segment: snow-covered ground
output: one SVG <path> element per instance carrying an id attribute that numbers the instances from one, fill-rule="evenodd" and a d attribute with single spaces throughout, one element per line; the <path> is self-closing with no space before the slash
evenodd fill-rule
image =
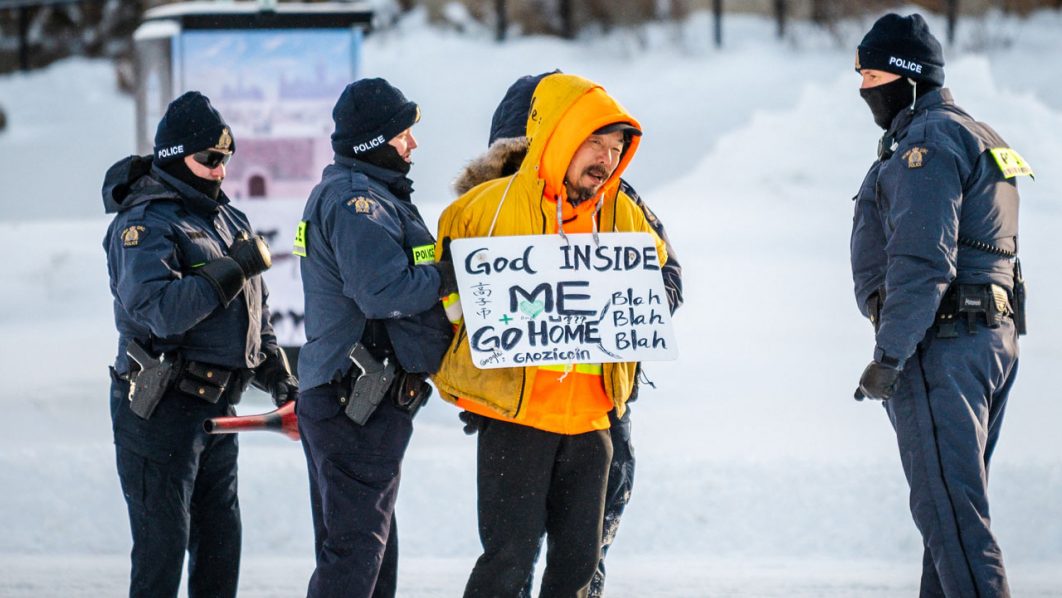
<path id="1" fill-rule="evenodd" d="M 914 596 L 921 562 L 920 540 L 907 512 L 906 489 L 887 419 L 879 406 L 851 401 L 851 390 L 872 349 L 872 334 L 851 300 L 848 254 L 850 201 L 873 157 L 878 131 L 857 93 L 851 58 L 863 25 L 851 22 L 839 30 L 844 46 L 797 23 L 798 37 L 778 42 L 767 20 L 730 17 L 725 50 L 708 48 L 709 19 L 699 14 L 683 26 L 661 26 L 570 43 L 531 37 L 496 46 L 486 33 L 461 36 L 432 30 L 415 17 L 365 43 L 364 75 L 387 77 L 422 105 L 414 195 L 430 223 L 453 196 L 448 184 L 463 163 L 484 149 L 492 109 L 514 77 L 557 67 L 600 81 L 643 122 L 647 135 L 627 175 L 666 223 L 684 264 L 687 303 L 676 318 L 681 359 L 647 366 L 656 387 L 634 405 L 638 484 L 609 561 L 612 596 Z M 0 439 L 0 596 L 109 596 L 124 593 L 130 535 L 114 467 L 108 415 L 106 367 L 113 357 L 115 341 L 101 239 L 107 224 L 98 194 L 103 172 L 114 160 L 133 151 L 133 101 L 117 93 L 109 64 L 71 59 L 42 71 L 0 77 L 0 102 L 8 112 L 8 129 L 0 134 L 0 254 L 6 257 L 0 295 L 0 403 L 9 424 Z M 1022 366 L 992 471 L 993 527 L 1004 546 L 1015 596 L 1062 596 L 1062 444 L 1055 430 L 1062 414 L 1054 368 L 1062 361 L 1062 323 L 1050 298 L 1062 291 L 1056 231 L 1061 227 L 1062 81 L 1058 79 L 1062 17 L 1053 11 L 1024 21 L 998 17 L 964 23 L 957 48 L 946 51 L 948 83 L 960 104 L 995 127 L 1037 170 L 1036 182 L 1022 181 L 1022 256 L 1030 291 L 1030 334 L 1022 343 Z M 400 596 L 457 596 L 479 550 L 475 527 L 474 440 L 463 435 L 453 408 L 435 400 L 421 413 L 405 465 L 399 508 L 402 550 Z M 241 596 L 293 596 L 302 592 L 312 566 L 312 539 L 303 456 L 298 445 L 273 434 L 241 437 L 241 498 L 245 528 Z M 239 408 L 244 414 L 268 410 L 268 399 L 254 394 Z"/>

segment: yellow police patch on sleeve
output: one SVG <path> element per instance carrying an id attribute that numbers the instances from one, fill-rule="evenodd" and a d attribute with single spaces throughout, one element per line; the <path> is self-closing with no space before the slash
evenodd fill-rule
<path id="1" fill-rule="evenodd" d="M 928 151 L 926 147 L 916 147 L 909 148 L 901 157 L 906 160 L 907 167 L 910 169 L 921 168 L 924 164 Z"/>
<path id="2" fill-rule="evenodd" d="M 298 224 L 294 241 L 293 254 L 302 257 L 307 257 L 306 235 L 307 221 L 301 220 Z"/>
<path id="3" fill-rule="evenodd" d="M 347 200 L 346 205 L 349 207 L 353 207 L 356 213 L 366 214 L 370 213 L 374 204 L 373 200 L 363 196 L 358 196 Z"/>
<path id="4" fill-rule="evenodd" d="M 121 232 L 121 237 L 123 242 L 123 246 L 129 248 L 138 246 L 140 241 L 141 237 L 146 235 L 147 231 L 146 227 L 139 225 L 134 225 L 126 228 Z"/>
<path id="5" fill-rule="evenodd" d="M 1030 166 L 1015 150 L 1005 147 L 989 149 L 1006 180 L 1018 176 L 1029 176 L 1034 178 L 1034 173 Z"/>
<path id="6" fill-rule="evenodd" d="M 415 265 L 435 263 L 435 244 L 429 244 L 411 248 L 412 253 Z"/>

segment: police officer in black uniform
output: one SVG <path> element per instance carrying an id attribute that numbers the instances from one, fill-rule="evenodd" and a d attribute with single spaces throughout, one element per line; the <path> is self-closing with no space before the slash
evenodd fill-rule
<path id="1" fill-rule="evenodd" d="M 876 329 L 874 358 L 861 377 L 855 398 L 883 399 L 897 437 L 903 467 L 910 486 L 910 507 L 925 546 L 920 596 L 981 597 L 1010 596 L 1001 551 L 990 529 L 986 476 L 1018 365 L 1018 334 L 1024 330 L 1024 291 L 1017 257 L 1018 207 L 1017 177 L 1032 174 L 1028 166 L 996 132 L 958 107 L 945 87 L 941 46 L 920 16 L 886 15 L 877 21 L 858 47 L 856 69 L 864 78 L 860 92 L 884 132 L 878 154 L 856 198 L 850 251 L 857 303 Z"/>
<path id="2" fill-rule="evenodd" d="M 453 333 L 439 299 L 457 290 L 452 264 L 435 262 L 434 239 L 411 200 L 410 157 L 417 145 L 410 129 L 419 119 L 419 107 L 384 79 L 364 79 L 348 85 L 334 107 L 335 130 L 331 138 L 336 157 L 310 195 L 297 234 L 295 253 L 301 256 L 307 342 L 301 351 L 298 365 L 304 387 L 297 408 L 301 436 L 308 463 L 317 566 L 310 581 L 308 595 L 351 598 L 395 596 L 397 568 L 397 535 L 394 514 L 402 459 L 412 432 L 412 416 L 431 390 L 425 376 L 436 371 Z"/>
<path id="3" fill-rule="evenodd" d="M 232 132 L 204 95 L 190 91 L 172 102 L 158 126 L 153 156 L 130 156 L 108 170 L 102 191 L 106 212 L 115 214 L 104 240 L 119 343 L 112 374 L 111 410 L 119 476 L 128 508 L 133 541 L 130 596 L 159 597 L 177 596 L 185 552 L 189 552 L 189 596 L 212 597 L 236 596 L 241 544 L 241 526 L 237 492 L 237 436 L 206 434 L 202 424 L 208 418 L 231 415 L 248 381 L 269 391 L 278 405 L 296 397 L 297 386 L 269 323 L 266 289 L 259 274 L 270 266 L 270 254 L 263 240 L 254 236 L 246 215 L 231 206 L 220 188 L 227 162 L 236 149 Z"/>

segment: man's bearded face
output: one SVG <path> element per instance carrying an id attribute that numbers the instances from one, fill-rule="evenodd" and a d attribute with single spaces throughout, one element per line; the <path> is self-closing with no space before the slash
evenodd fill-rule
<path id="1" fill-rule="evenodd" d="M 619 164 L 624 148 L 624 136 L 621 130 L 606 134 L 591 134 L 576 151 L 571 160 L 565 176 L 565 185 L 569 199 L 574 203 L 579 203 L 594 196 L 611 176 Z"/>

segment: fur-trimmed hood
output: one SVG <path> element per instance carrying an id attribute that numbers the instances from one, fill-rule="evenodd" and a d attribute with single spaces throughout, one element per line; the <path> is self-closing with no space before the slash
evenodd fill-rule
<path id="1" fill-rule="evenodd" d="M 527 137 L 520 137 L 500 138 L 494 141 L 485 153 L 468 163 L 453 183 L 453 188 L 459 196 L 464 194 L 476 186 L 490 180 L 513 174 L 518 170 L 527 152 L 529 144 Z"/>

